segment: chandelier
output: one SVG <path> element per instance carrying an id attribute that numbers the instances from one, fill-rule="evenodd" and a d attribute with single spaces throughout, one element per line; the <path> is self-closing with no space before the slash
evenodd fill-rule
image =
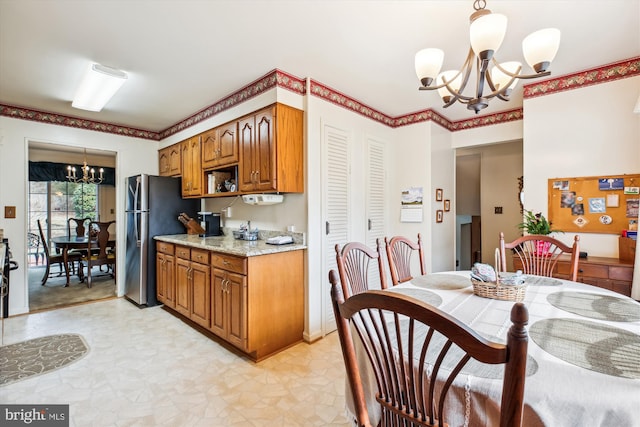
<path id="1" fill-rule="evenodd" d="M 76 177 L 76 167 L 72 166 L 71 165 L 67 166 L 67 177 L 68 181 L 74 183 L 95 184 L 99 184 L 103 181 L 103 177 L 104 169 L 102 168 L 99 169 L 99 175 L 97 179 L 95 176 L 95 168 L 87 166 L 86 153 L 86 147 L 84 150 L 84 157 L 83 166 L 81 167 L 82 173 L 82 177 Z"/>
<path id="2" fill-rule="evenodd" d="M 530 79 L 551 75 L 547 69 L 557 53 L 560 40 L 560 31 L 554 28 L 542 29 L 527 36 L 522 43 L 524 58 L 536 74 L 522 75 L 522 63 L 515 61 L 499 63 L 493 56 L 502 43 L 506 31 L 507 17 L 501 14 L 495 14 L 485 8 L 486 0 L 475 0 L 473 5 L 475 12 L 470 15 L 470 46 L 466 60 L 460 70 L 449 70 L 441 72 L 445 52 L 439 49 L 430 48 L 419 51 L 415 56 L 415 68 L 422 85 L 418 90 L 438 90 L 446 108 L 458 101 L 477 113 L 487 107 L 490 99 L 495 97 L 508 102 L 510 94 L 520 79 Z M 472 96 L 463 94 L 475 65 L 476 72 L 476 88 Z M 489 62 L 494 66 L 488 73 Z M 491 90 L 485 94 L 485 85 Z"/>

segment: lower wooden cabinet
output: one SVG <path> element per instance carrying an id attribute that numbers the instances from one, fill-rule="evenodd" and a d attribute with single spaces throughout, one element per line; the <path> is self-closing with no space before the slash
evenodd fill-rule
<path id="1" fill-rule="evenodd" d="M 246 324 L 247 320 L 246 311 L 247 302 L 246 281 L 246 276 L 220 269 L 214 268 L 212 272 L 212 298 L 211 302 L 212 310 L 211 329 L 214 333 L 245 352 L 247 349 L 247 343 Z"/>
<path id="2" fill-rule="evenodd" d="M 583 283 L 593 285 L 620 293 L 627 296 L 631 296 L 631 289 L 634 266 L 632 261 L 622 261 L 617 258 L 599 257 L 588 257 L 586 258 L 581 258 L 578 263 L 578 270 L 577 281 Z M 569 279 L 570 275 L 570 259 L 567 257 L 559 260 L 553 271 L 553 276 L 562 279 Z M 514 257 L 513 262 L 515 270 L 523 268 L 519 258 Z"/>
<path id="3" fill-rule="evenodd" d="M 173 279 L 162 276 L 174 274 L 175 294 L 173 306 L 165 303 L 165 306 L 196 323 L 233 346 L 255 361 L 259 361 L 288 347 L 302 341 L 304 322 L 304 266 L 302 250 L 281 252 L 249 257 L 238 256 L 175 244 L 174 269 L 165 266 L 170 261 L 165 252 L 158 252 L 158 262 L 166 264 L 157 266 L 158 295 L 162 294 Z"/>
<path id="4" fill-rule="evenodd" d="M 206 328 L 210 328 L 210 268 L 208 264 L 208 251 L 186 248 L 188 247 L 176 246 L 176 299 L 175 310 L 196 323 Z"/>
<path id="5" fill-rule="evenodd" d="M 174 245 L 166 242 L 157 242 L 156 268 L 157 288 L 157 300 L 168 307 L 175 308 L 175 293 L 176 289 L 175 282 L 175 268 Z"/>

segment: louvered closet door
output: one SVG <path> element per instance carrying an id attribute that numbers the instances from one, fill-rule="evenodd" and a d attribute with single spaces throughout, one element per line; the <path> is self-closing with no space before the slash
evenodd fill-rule
<path id="1" fill-rule="evenodd" d="M 367 218 L 366 243 L 370 248 L 376 248 L 376 239 L 380 239 L 383 257 L 387 257 L 384 250 L 385 222 L 385 202 L 386 198 L 385 185 L 385 145 L 378 141 L 371 139 L 367 139 L 366 150 L 367 148 L 367 154 L 366 158 L 368 162 L 366 170 L 366 214 Z M 377 279 L 372 283 L 376 288 L 380 287 L 379 277 L 377 269 L 377 265 L 370 265 L 371 270 L 369 277 Z"/>
<path id="2" fill-rule="evenodd" d="M 335 330 L 336 326 L 329 291 L 328 272 L 332 269 L 337 270 L 335 244 L 343 245 L 349 241 L 350 234 L 348 227 L 348 222 L 350 215 L 349 190 L 349 148 L 351 144 L 349 132 L 325 124 L 322 129 L 323 165 L 323 187 L 324 197 L 323 216 L 325 221 L 324 240 L 324 265 L 322 277 L 323 294 L 323 324 L 325 333 Z"/>

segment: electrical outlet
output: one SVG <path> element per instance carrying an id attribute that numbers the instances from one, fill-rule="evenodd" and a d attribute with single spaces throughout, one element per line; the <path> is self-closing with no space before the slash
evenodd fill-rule
<path id="1" fill-rule="evenodd" d="M 503 209 L 500 205 L 500 207 L 494 207 L 494 213 L 497 214 L 502 214 Z"/>

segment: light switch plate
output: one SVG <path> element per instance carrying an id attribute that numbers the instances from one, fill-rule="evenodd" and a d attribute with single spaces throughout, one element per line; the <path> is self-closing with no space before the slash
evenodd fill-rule
<path id="1" fill-rule="evenodd" d="M 4 209 L 4 217 L 7 218 L 15 218 L 16 216 L 16 207 L 14 206 L 5 206 Z"/>

